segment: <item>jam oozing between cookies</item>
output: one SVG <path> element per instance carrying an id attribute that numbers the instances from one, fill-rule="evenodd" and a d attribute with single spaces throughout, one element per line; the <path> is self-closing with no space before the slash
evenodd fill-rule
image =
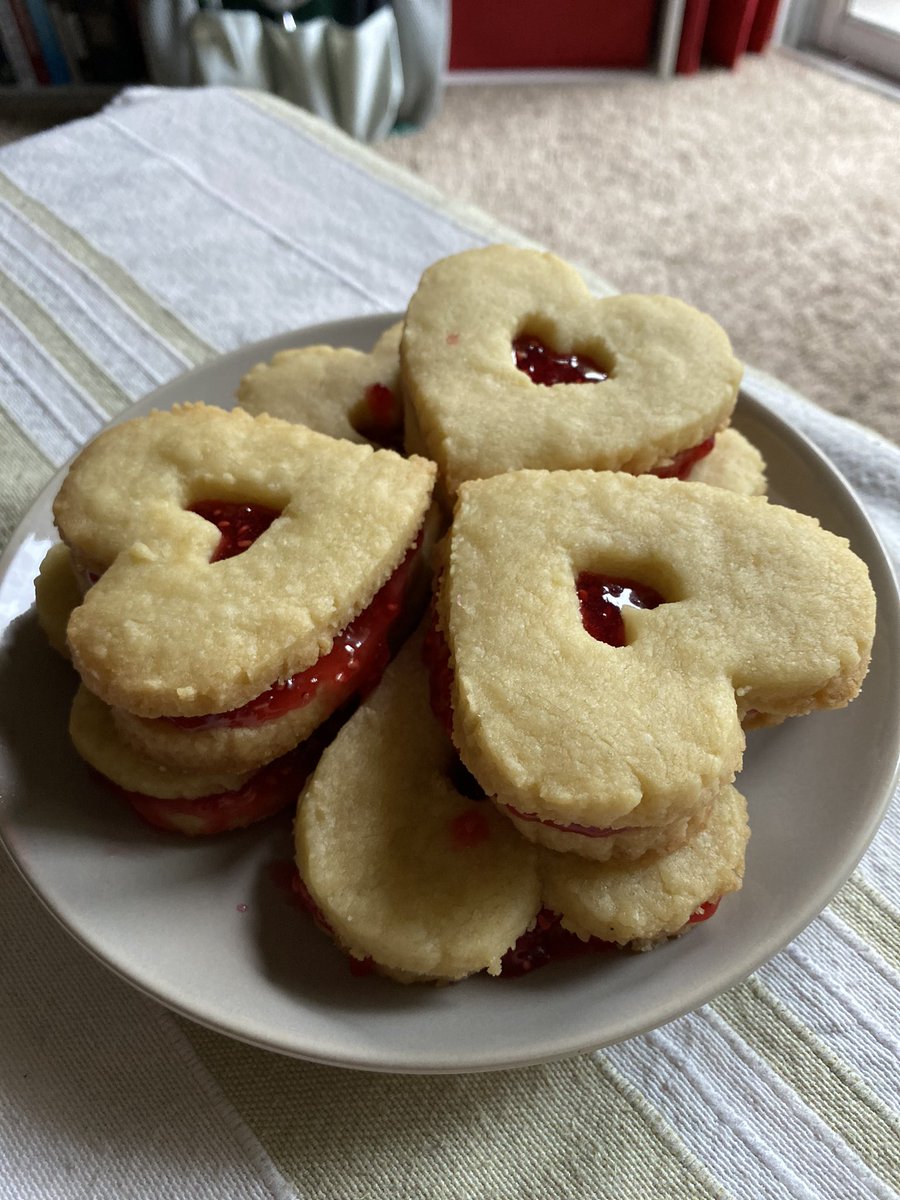
<path id="1" fill-rule="evenodd" d="M 147 823 L 165 830 L 191 836 L 208 836 L 244 827 L 264 819 L 294 803 L 303 783 L 315 764 L 308 747 L 302 746 L 259 770 L 238 790 L 188 799 L 162 799 L 112 786 Z"/>
<path id="2" fill-rule="evenodd" d="M 523 334 L 514 339 L 512 345 L 513 361 L 518 369 L 529 376 L 533 383 L 546 386 L 564 383 L 599 383 L 610 377 L 596 361 L 587 355 L 575 353 L 559 353 L 551 349 L 540 339 L 533 335 Z"/>
<path id="3" fill-rule="evenodd" d="M 220 541 L 210 561 L 217 562 L 243 553 L 262 535 L 281 514 L 281 510 L 255 503 L 234 502 L 212 499 L 197 502 L 189 507 L 188 511 L 197 514 L 217 527 L 221 535 Z"/>
<path id="4" fill-rule="evenodd" d="M 254 727 L 309 703 L 325 688 L 341 702 L 353 694 L 366 694 L 378 682 L 391 656 L 389 636 L 401 613 L 415 555 L 421 540 L 421 536 L 410 549 L 400 565 L 364 611 L 334 639 L 331 650 L 310 667 L 281 683 L 277 683 L 241 707 L 230 711 L 191 717 L 164 717 L 160 719 L 184 730 Z"/>
<path id="5" fill-rule="evenodd" d="M 576 589 L 584 628 L 595 639 L 614 647 L 623 647 L 626 643 L 626 633 L 622 610 L 627 607 L 653 609 L 666 601 L 655 589 L 630 579 L 614 577 L 582 571 L 576 579 Z"/>
<path id="6" fill-rule="evenodd" d="M 501 978 L 520 977 L 552 962 L 569 959 L 591 953 L 607 953 L 621 949 L 617 944 L 594 937 L 584 940 L 562 926 L 560 915 L 545 907 L 538 915 L 533 928 L 520 936 L 514 946 L 502 957 Z M 701 905 L 689 918 L 689 925 L 703 922 L 713 916 L 722 898 L 717 898 Z"/>
<path id="7" fill-rule="evenodd" d="M 503 806 L 517 819 L 524 821 L 537 823 L 564 833 L 572 833 L 593 838 L 602 838 L 615 836 L 621 834 L 635 832 L 638 827 L 596 827 L 573 823 L 564 824 L 550 819 L 541 818 L 537 814 L 520 811 L 511 805 Z"/>
<path id="8" fill-rule="evenodd" d="M 713 436 L 695 446 L 686 449 L 677 454 L 665 465 L 653 469 L 649 473 L 660 478 L 676 478 L 683 481 L 687 479 L 695 465 L 713 450 L 715 443 L 715 437 Z"/>
<path id="9" fill-rule="evenodd" d="M 586 941 L 562 927 L 560 915 L 544 907 L 539 913 L 532 929 L 525 932 L 518 938 L 514 946 L 505 953 L 501 961 L 501 978 L 520 977 L 552 962 L 569 959 L 591 953 L 608 953 L 618 949 L 617 944 L 593 937 Z"/>
<path id="10" fill-rule="evenodd" d="M 366 389 L 362 402 L 352 414 L 351 423 L 356 432 L 360 434 L 378 447 L 402 452 L 404 447 L 403 426 L 403 409 L 399 398 L 392 389 L 381 383 L 374 383 Z"/>

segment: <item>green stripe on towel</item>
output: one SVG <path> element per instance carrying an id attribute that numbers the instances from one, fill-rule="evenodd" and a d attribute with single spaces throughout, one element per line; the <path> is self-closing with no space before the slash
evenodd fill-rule
<path id="1" fill-rule="evenodd" d="M 181 355 L 191 365 L 196 365 L 213 356 L 214 350 L 177 317 L 152 297 L 116 262 L 96 249 L 79 233 L 67 225 L 41 203 L 25 193 L 2 172 L 0 172 L 0 198 L 18 211 L 47 237 L 58 244 L 70 258 L 92 274 L 166 344 Z"/>
<path id="2" fill-rule="evenodd" d="M 110 416 L 118 415 L 130 402 L 129 397 L 69 336 L 47 311 L 4 274 L 0 273 L 0 302 L 38 344 L 70 378 Z"/>
<path id="3" fill-rule="evenodd" d="M 245 1123 L 253 1130 L 279 1170 L 302 1195 L 322 1200 L 369 1200 L 374 1197 L 484 1200 L 509 1196 L 591 1196 L 591 1200 L 623 1200 L 627 1197 L 677 1197 L 681 1200 L 727 1200 L 727 1196 L 659 1114 L 603 1060 L 588 1056 L 504 1073 L 427 1076 L 357 1072 L 302 1062 L 231 1041 L 194 1024 L 180 1022 L 189 1040 Z"/>
<path id="4" fill-rule="evenodd" d="M 755 977 L 724 994 L 713 1002 L 713 1007 L 734 1029 L 753 1051 L 763 1058 L 808 1107 L 841 1137 L 870 1170 L 896 1190 L 900 1190 L 900 1120 L 846 1063 L 836 1055 L 763 984 Z"/>
<path id="5" fill-rule="evenodd" d="M 52 475 L 54 468 L 50 462 L 10 418 L 7 413 L 0 409 L 0 477 L 3 481 L 3 488 L 0 497 L 0 548 L 4 547 L 24 512 L 36 494 Z"/>
<path id="6" fill-rule="evenodd" d="M 850 926 L 888 963 L 896 970 L 900 971 L 900 914 L 857 871 L 832 901 L 830 907 L 832 911 Z"/>

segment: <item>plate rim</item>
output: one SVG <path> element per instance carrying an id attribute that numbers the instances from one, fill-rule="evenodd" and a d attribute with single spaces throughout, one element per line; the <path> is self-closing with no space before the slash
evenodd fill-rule
<path id="1" fill-rule="evenodd" d="M 723 973 L 711 987 L 696 986 L 684 1003 L 650 1015 L 597 1040 L 555 1038 L 536 1054 L 525 1047 L 520 1054 L 480 1055 L 462 1063 L 447 1054 L 403 1063 L 374 1054 L 335 1056 L 278 1036 L 262 1037 L 197 1012 L 164 989 L 153 989 L 90 943 L 88 933 L 57 907 L 30 874 L 7 834 L 5 808 L 0 802 L 0 841 L 20 875 L 44 908 L 93 958 L 142 994 L 185 1018 L 218 1033 L 253 1046 L 322 1065 L 370 1071 L 421 1074 L 476 1073 L 538 1065 L 603 1048 L 646 1033 L 689 1013 L 741 982 L 790 943 L 820 914 L 854 871 L 879 829 L 900 778 L 900 725 L 898 721 L 892 752 L 893 769 L 883 768 L 876 785 L 880 800 L 871 804 L 840 870 L 811 893 L 775 938 L 761 939 L 754 953 Z M 735 423 L 739 428 L 742 415 L 761 422 L 773 435 L 815 466 L 818 478 L 827 482 L 827 491 L 862 537 L 853 547 L 879 581 L 873 580 L 879 605 L 879 626 L 888 625 L 887 642 L 900 648 L 900 594 L 896 573 L 878 532 L 853 487 L 816 443 L 753 394 L 753 382 L 745 380 L 740 389 Z M 288 345 L 312 345 L 321 340 L 339 346 L 370 337 L 372 343 L 389 325 L 402 318 L 402 313 L 372 313 L 315 324 L 284 332 L 212 357 L 135 401 L 103 428 L 174 402 L 170 395 L 190 391 L 190 382 L 215 368 L 226 370 L 253 355 L 263 362 Z M 0 584 L 4 581 L 35 521 L 33 515 L 55 494 L 76 452 L 38 492 L 16 526 L 0 558 Z M 895 708 L 900 712 L 900 682 L 893 685 Z M 222 402 L 229 407 L 234 403 L 233 395 Z"/>

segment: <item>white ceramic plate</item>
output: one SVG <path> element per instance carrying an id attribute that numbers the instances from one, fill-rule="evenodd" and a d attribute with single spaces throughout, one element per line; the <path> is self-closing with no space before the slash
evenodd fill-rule
<path id="1" fill-rule="evenodd" d="M 859 700 L 842 712 L 819 714 L 751 735 L 740 787 L 748 797 L 752 830 L 744 889 L 724 901 L 714 919 L 647 955 L 586 957 L 507 982 L 478 977 L 452 987 L 403 987 L 375 977 L 353 978 L 345 959 L 295 906 L 275 878 L 291 854 L 289 817 L 198 844 L 156 833 L 90 779 L 66 740 L 67 711 L 74 688 L 73 672 L 46 647 L 34 620 L 32 579 L 52 538 L 51 504 L 59 478 L 37 497 L 0 564 L 0 831 L 10 854 L 45 905 L 90 952 L 137 988 L 195 1021 L 260 1046 L 315 1061 L 375 1070 L 431 1072 L 486 1070 L 529 1064 L 599 1047 L 655 1027 L 713 998 L 783 947 L 822 909 L 854 867 L 877 827 L 895 781 L 900 723 L 898 603 L 895 582 L 877 538 L 847 485 L 815 448 L 752 398 L 743 394 L 734 423 L 758 445 L 768 461 L 772 498 L 819 517 L 826 527 L 846 536 L 869 565 L 879 600 L 879 628 L 871 671 Z M 128 416 L 191 399 L 228 406 L 242 373 L 284 347 L 320 342 L 369 348 L 394 315 L 329 324 L 241 349 L 178 379 L 137 404 Z"/>

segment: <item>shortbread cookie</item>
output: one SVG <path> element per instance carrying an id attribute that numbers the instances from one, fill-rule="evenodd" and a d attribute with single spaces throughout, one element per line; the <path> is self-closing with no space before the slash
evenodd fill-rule
<path id="1" fill-rule="evenodd" d="M 198 405 L 186 405 L 110 428 L 76 458 L 53 508 L 58 527 L 82 567 L 100 576 L 69 619 L 68 642 L 74 664 L 89 688 L 107 702 L 142 717 L 195 717 L 237 709 L 316 663 L 404 560 L 424 522 L 434 480 L 434 464 L 329 438 L 278 419 Z M 248 506 L 254 520 L 266 517 L 244 540 L 250 548 L 216 561 L 220 537 L 214 510 L 233 502 Z"/>
<path id="2" fill-rule="evenodd" d="M 431 584 L 428 557 L 432 539 L 432 513 L 428 514 L 419 540 L 368 605 L 334 640 L 331 649 L 306 670 L 291 677 L 288 686 L 271 689 L 244 707 L 234 711 L 191 718 L 143 718 L 114 707 L 112 715 L 123 738 L 138 751 L 171 768 L 184 770 L 223 769 L 241 771 L 259 767 L 309 736 L 324 719 L 355 696 L 367 694 L 376 685 L 393 654 L 417 622 L 427 600 Z"/>
<path id="3" fill-rule="evenodd" d="M 96 771 L 118 790 L 121 796 L 143 820 L 166 831 L 194 837 L 222 833 L 254 824 L 294 804 L 307 776 L 314 766 L 333 729 L 324 726 L 312 739 L 258 771 L 238 776 L 222 772 L 198 773 L 168 771 L 134 753 L 118 736 L 109 708 L 82 686 L 76 694 L 70 716 L 70 735 L 78 753 Z"/>
<path id="4" fill-rule="evenodd" d="M 475 799 L 449 740 L 428 709 L 427 686 L 416 636 L 398 657 L 381 684 L 330 746 L 302 794 L 295 824 L 296 851 L 304 901 L 320 925 L 356 958 L 401 981 L 455 980 L 474 972 L 521 974 L 560 953 L 559 923 L 583 939 L 643 948 L 710 915 L 723 895 L 740 887 L 747 834 L 744 800 L 729 786 L 714 799 L 706 827 L 676 852 L 621 866 L 592 863 L 530 845 L 483 800 Z M 579 950 L 570 940 L 561 950 L 566 958 Z"/>
<path id="5" fill-rule="evenodd" d="M 627 863 L 673 853 L 693 839 L 706 827 L 713 801 L 709 801 L 681 815 L 673 821 L 662 825 L 630 826 L 625 822 L 605 828 L 587 827 L 577 823 L 561 824 L 534 814 L 525 814 L 511 805 L 504 805 L 504 811 L 520 834 L 527 839 L 557 852 L 574 854 L 602 863 Z"/>
<path id="6" fill-rule="evenodd" d="M 673 457 L 700 445 L 728 423 L 742 374 L 726 335 L 712 319 L 672 297 L 626 295 L 595 299 L 575 270 L 553 255 L 504 245 L 463 252 L 434 264 L 424 274 L 408 308 L 401 345 L 401 369 L 406 406 L 407 448 L 436 460 L 446 490 L 452 497 L 463 480 L 484 478 L 521 467 L 609 469 L 640 473 L 669 464 Z"/>
<path id="7" fill-rule="evenodd" d="M 874 627 L 875 599 L 865 566 L 840 538 L 826 532 L 810 516 L 704 485 L 615 473 L 525 471 L 463 486 L 443 559 L 437 614 L 452 657 L 453 738 L 468 769 L 501 807 L 544 821 L 596 830 L 667 825 L 712 801 L 740 768 L 744 743 L 740 717 L 751 710 L 783 717 L 846 704 L 856 695 L 867 669 Z"/>
<path id="8" fill-rule="evenodd" d="M 681 932 L 700 915 L 704 907 L 741 888 L 749 830 L 745 800 L 734 787 L 727 787 L 714 799 L 706 826 L 679 849 L 667 855 L 632 864 L 599 864 L 575 855 L 543 851 L 539 860 L 545 906 L 562 914 L 562 925 L 584 939 L 592 937 L 639 949 Z"/>
<path id="9" fill-rule="evenodd" d="M 483 970 L 498 974 L 502 957 L 541 909 L 534 851 L 488 803 L 470 801 L 455 787 L 450 774 L 455 758 L 454 749 L 428 710 L 426 677 L 419 661 L 419 638 L 414 638 L 402 651 L 376 691 L 348 723 L 325 754 L 301 797 L 295 827 L 297 864 L 303 882 L 334 938 L 357 959 L 373 958 L 383 972 L 404 979 L 455 979 Z"/>
<path id="10" fill-rule="evenodd" d="M 56 543 L 47 553 L 41 563 L 35 582 L 36 610 L 38 621 L 51 646 L 64 657 L 68 658 L 68 650 L 66 642 L 66 630 L 71 611 L 81 602 L 82 594 L 73 569 L 70 551 L 63 543 Z"/>
<path id="11" fill-rule="evenodd" d="M 763 457 L 757 448 L 735 429 L 726 428 L 717 435 L 711 452 L 694 463 L 685 477 L 689 482 L 699 482 L 719 487 L 748 496 L 760 496 L 765 494 L 767 485 L 765 463 Z"/>
<path id="12" fill-rule="evenodd" d="M 262 413 L 299 423 L 336 438 L 394 448 L 402 447 L 402 421 L 403 411 L 399 380 L 399 345 L 402 325 L 398 323 L 387 330 L 368 354 L 349 348 L 337 349 L 323 345 L 280 351 L 268 364 L 260 363 L 241 379 L 236 398 L 242 408 L 254 415 Z"/>

